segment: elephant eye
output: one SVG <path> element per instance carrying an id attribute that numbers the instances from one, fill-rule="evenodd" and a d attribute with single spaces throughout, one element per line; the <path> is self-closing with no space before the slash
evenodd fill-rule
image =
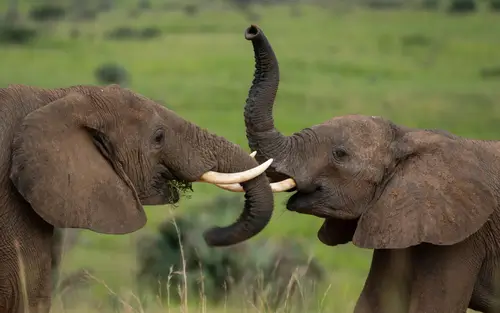
<path id="1" fill-rule="evenodd" d="M 333 151 L 333 155 L 336 161 L 342 161 L 348 154 L 345 149 L 337 147 Z"/>
<path id="2" fill-rule="evenodd" d="M 165 140 L 165 134 L 163 129 L 159 129 L 154 133 L 153 140 L 155 145 L 158 146 L 162 146 Z"/>

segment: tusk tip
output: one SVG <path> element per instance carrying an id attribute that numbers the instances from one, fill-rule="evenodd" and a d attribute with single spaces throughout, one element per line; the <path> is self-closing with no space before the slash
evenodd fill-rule
<path id="1" fill-rule="evenodd" d="M 269 166 L 274 160 L 272 159 L 274 158 L 272 158 L 268 159 L 266 162 L 262 163 L 265 164 Z"/>

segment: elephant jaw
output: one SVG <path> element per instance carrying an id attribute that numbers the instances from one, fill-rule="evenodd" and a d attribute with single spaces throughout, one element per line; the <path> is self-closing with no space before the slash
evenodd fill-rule
<path id="1" fill-rule="evenodd" d="M 324 244 L 329 246 L 333 246 L 338 244 L 338 242 L 333 238 L 332 238 L 331 234 L 335 232 L 336 230 L 331 228 L 334 225 L 329 225 L 329 221 L 331 221 L 331 219 L 327 218 L 325 218 L 325 220 L 318 232 L 317 235 L 318 239 Z"/>

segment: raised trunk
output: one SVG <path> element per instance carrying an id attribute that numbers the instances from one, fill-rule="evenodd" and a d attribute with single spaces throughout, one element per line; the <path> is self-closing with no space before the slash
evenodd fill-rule
<path id="1" fill-rule="evenodd" d="M 271 46 L 264 34 L 257 26 L 253 25 L 245 31 L 245 38 L 251 41 L 254 49 L 255 67 L 254 78 L 246 102 L 244 116 L 245 116 L 246 134 L 251 150 L 258 151 L 256 159 L 261 159 L 276 158 L 270 168 L 277 168 L 280 160 L 276 160 L 277 155 L 284 153 L 290 149 L 290 139 L 282 134 L 275 128 L 272 113 L 274 103 L 279 83 L 279 68 L 277 59 Z"/>

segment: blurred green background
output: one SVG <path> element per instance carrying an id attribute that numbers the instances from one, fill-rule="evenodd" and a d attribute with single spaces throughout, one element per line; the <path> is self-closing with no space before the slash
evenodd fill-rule
<path id="1" fill-rule="evenodd" d="M 252 78 L 254 65 L 251 43 L 244 39 L 242 31 L 252 23 L 257 23 L 269 38 L 280 62 L 281 81 L 274 112 L 277 127 L 287 135 L 337 115 L 350 114 L 382 115 L 398 123 L 413 127 L 446 129 L 459 135 L 484 139 L 499 138 L 500 110 L 500 36 L 500 1 L 378 0 L 229 0 L 225 1 L 191 0 L 3 0 L 0 6 L 2 13 L 0 28 L 0 85 L 25 84 L 48 87 L 117 82 L 162 103 L 183 117 L 248 149 L 243 120 L 243 107 Z M 217 304 L 189 299 L 189 305 L 160 303 L 155 295 L 147 297 L 136 276 L 143 266 L 141 257 L 154 250 L 153 238 L 164 223 L 173 217 L 194 221 L 191 226 L 194 232 L 229 223 L 240 212 L 242 195 L 234 195 L 207 184 L 194 184 L 194 190 L 175 207 L 146 207 L 149 221 L 145 228 L 130 235 L 101 235 L 87 231 L 68 232 L 73 237 L 64 256 L 61 276 L 68 275 L 87 268 L 92 274 L 78 292 L 68 292 L 54 301 L 54 311 L 59 312 L 135 312 L 166 312 L 187 310 L 216 312 L 267 311 L 251 303 L 246 293 L 239 292 L 240 304 Z M 263 242 L 282 247 L 280 239 L 301 245 L 303 250 L 324 268 L 323 281 L 312 291 L 304 290 L 297 295 L 312 302 L 300 312 L 351 312 L 364 282 L 372 253 L 349 244 L 332 248 L 322 245 L 315 236 L 323 220 L 286 211 L 284 205 L 290 194 L 278 194 L 276 198 L 276 209 L 270 225 L 260 234 L 248 242 L 247 253 L 229 252 L 247 260 L 267 260 Z M 234 203 L 227 211 L 213 212 L 204 219 L 199 217 L 228 197 Z M 176 263 L 157 257 L 163 265 Z M 207 248 L 198 241 L 196 250 Z M 198 292 L 191 292 L 189 297 L 196 298 Z M 177 286 L 172 286 L 173 293 L 178 293 Z"/>

